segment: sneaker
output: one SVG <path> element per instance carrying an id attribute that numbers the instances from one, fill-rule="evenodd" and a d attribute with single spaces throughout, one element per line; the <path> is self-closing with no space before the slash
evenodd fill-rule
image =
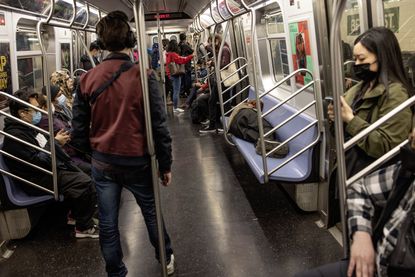
<path id="1" fill-rule="evenodd" d="M 221 128 L 217 128 L 216 130 L 218 134 L 221 134 L 225 131 Z"/>
<path id="2" fill-rule="evenodd" d="M 95 238 L 93 239 L 99 238 L 99 230 L 94 226 L 93 228 L 87 229 L 83 231 L 78 231 L 80 230 L 75 229 L 75 237 L 78 238 Z"/>
<path id="3" fill-rule="evenodd" d="M 208 125 L 210 123 L 209 119 L 207 119 L 201 122 L 199 122 L 203 125 Z"/>
<path id="4" fill-rule="evenodd" d="M 167 265 L 167 273 L 168 275 L 172 275 L 175 271 L 175 261 L 173 253 L 170 257 L 170 261 Z"/>
<path id="5" fill-rule="evenodd" d="M 183 113 L 184 111 L 184 110 L 180 108 L 177 108 L 173 109 L 173 112 L 178 113 Z"/>
<path id="6" fill-rule="evenodd" d="M 214 133 L 216 132 L 216 129 L 215 128 L 211 128 L 208 126 L 204 128 L 199 130 L 199 133 L 203 134 Z"/>
<path id="7" fill-rule="evenodd" d="M 67 225 L 75 226 L 76 225 L 76 221 L 73 217 L 71 213 L 71 212 L 70 210 L 67 216 Z"/>

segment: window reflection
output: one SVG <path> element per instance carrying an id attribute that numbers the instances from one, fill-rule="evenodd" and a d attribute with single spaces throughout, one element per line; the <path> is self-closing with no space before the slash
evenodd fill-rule
<path id="1" fill-rule="evenodd" d="M 18 0 L 20 1 L 13 0 L 0 0 L 0 4 L 2 4 L 16 8 L 25 10 L 38 13 L 43 13 L 48 5 L 49 5 L 50 0 Z"/>
<path id="2" fill-rule="evenodd" d="M 17 61 L 18 74 L 19 86 L 20 88 L 25 87 L 31 87 L 35 89 L 40 91 L 43 86 L 42 67 L 42 59 L 39 55 L 34 57 L 30 57 L 20 58 Z"/>

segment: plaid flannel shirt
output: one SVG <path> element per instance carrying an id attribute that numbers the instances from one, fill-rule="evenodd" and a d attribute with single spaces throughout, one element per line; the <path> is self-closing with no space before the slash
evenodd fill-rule
<path id="1" fill-rule="evenodd" d="M 372 221 L 376 207 L 384 207 L 395 183 L 400 167 L 400 163 L 379 170 L 366 177 L 361 179 L 354 183 L 348 188 L 347 193 L 348 219 L 349 233 L 352 237 L 355 231 L 365 231 L 372 235 Z M 379 241 L 377 248 L 376 264 L 378 276 L 387 276 L 387 268 L 388 258 L 394 249 L 397 242 L 398 234 L 402 223 L 411 209 L 415 201 L 415 180 L 410 186 L 407 192 L 401 201 L 398 208 L 392 213 L 391 217 L 384 227 L 382 237 Z"/>

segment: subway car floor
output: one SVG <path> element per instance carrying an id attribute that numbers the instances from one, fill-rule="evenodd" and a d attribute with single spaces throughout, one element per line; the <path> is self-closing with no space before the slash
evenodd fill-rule
<path id="1" fill-rule="evenodd" d="M 291 276 L 297 272 L 340 259 L 342 251 L 339 245 L 327 230 L 319 229 L 315 223 L 319 216 L 315 213 L 306 213 L 299 210 L 278 184 L 260 185 L 236 149 L 226 144 L 222 136 L 216 135 L 198 135 L 198 125 L 192 125 L 188 113 L 177 115 L 171 113 L 169 122 L 173 139 L 173 184 L 167 188 L 161 188 L 164 214 L 167 229 L 171 237 L 177 264 L 175 276 L 231 277 L 236 276 Z M 105 276 L 105 266 L 101 256 L 98 240 L 86 239 L 74 239 L 72 228 L 66 225 L 65 211 L 61 204 L 54 204 L 49 206 L 37 225 L 27 238 L 11 242 L 18 247 L 9 259 L 0 261 L 0 276 Z M 119 223 L 125 262 L 129 271 L 129 276 L 160 276 L 160 267 L 154 256 L 154 250 L 150 244 L 140 210 L 131 194 L 125 190 L 122 196 Z"/>

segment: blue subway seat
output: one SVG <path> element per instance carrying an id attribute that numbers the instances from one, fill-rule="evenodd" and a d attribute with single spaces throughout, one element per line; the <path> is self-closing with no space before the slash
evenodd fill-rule
<path id="1" fill-rule="evenodd" d="M 313 152 L 315 147 L 312 147 L 269 176 L 269 180 L 298 183 L 307 180 L 311 175 L 313 168 Z M 318 135 L 318 128 L 316 124 L 288 143 L 289 151 L 288 155 L 282 159 L 272 158 L 267 158 L 268 172 L 284 162 L 304 148 L 310 145 L 315 140 Z M 265 183 L 262 157 L 256 153 L 254 144 L 235 137 L 231 136 L 233 141 L 245 159 L 260 183 Z M 316 119 L 304 114 L 300 114 L 280 128 L 276 131 L 279 141 L 284 141 L 314 121 Z M 265 118 L 271 125 L 275 127 L 297 111 L 286 103 L 268 115 Z M 262 98 L 264 104 L 263 113 L 281 102 L 271 95 L 267 95 Z M 255 99 L 255 92 L 251 86 L 249 97 L 251 99 Z"/>
<path id="2" fill-rule="evenodd" d="M 29 195 L 24 191 L 22 190 L 21 186 L 26 184 L 21 184 L 15 180 L 11 177 L 5 174 L 1 174 L 3 179 L 3 181 L 7 195 L 8 200 L 9 199 L 10 203 L 16 206 L 21 207 L 25 207 L 50 201 L 55 198 L 51 195 L 47 195 L 35 196 Z M 5 163 L 2 155 L 0 153 L 0 168 L 6 171 L 10 172 Z M 3 144 L 0 144 L 0 149 L 2 149 Z"/>

